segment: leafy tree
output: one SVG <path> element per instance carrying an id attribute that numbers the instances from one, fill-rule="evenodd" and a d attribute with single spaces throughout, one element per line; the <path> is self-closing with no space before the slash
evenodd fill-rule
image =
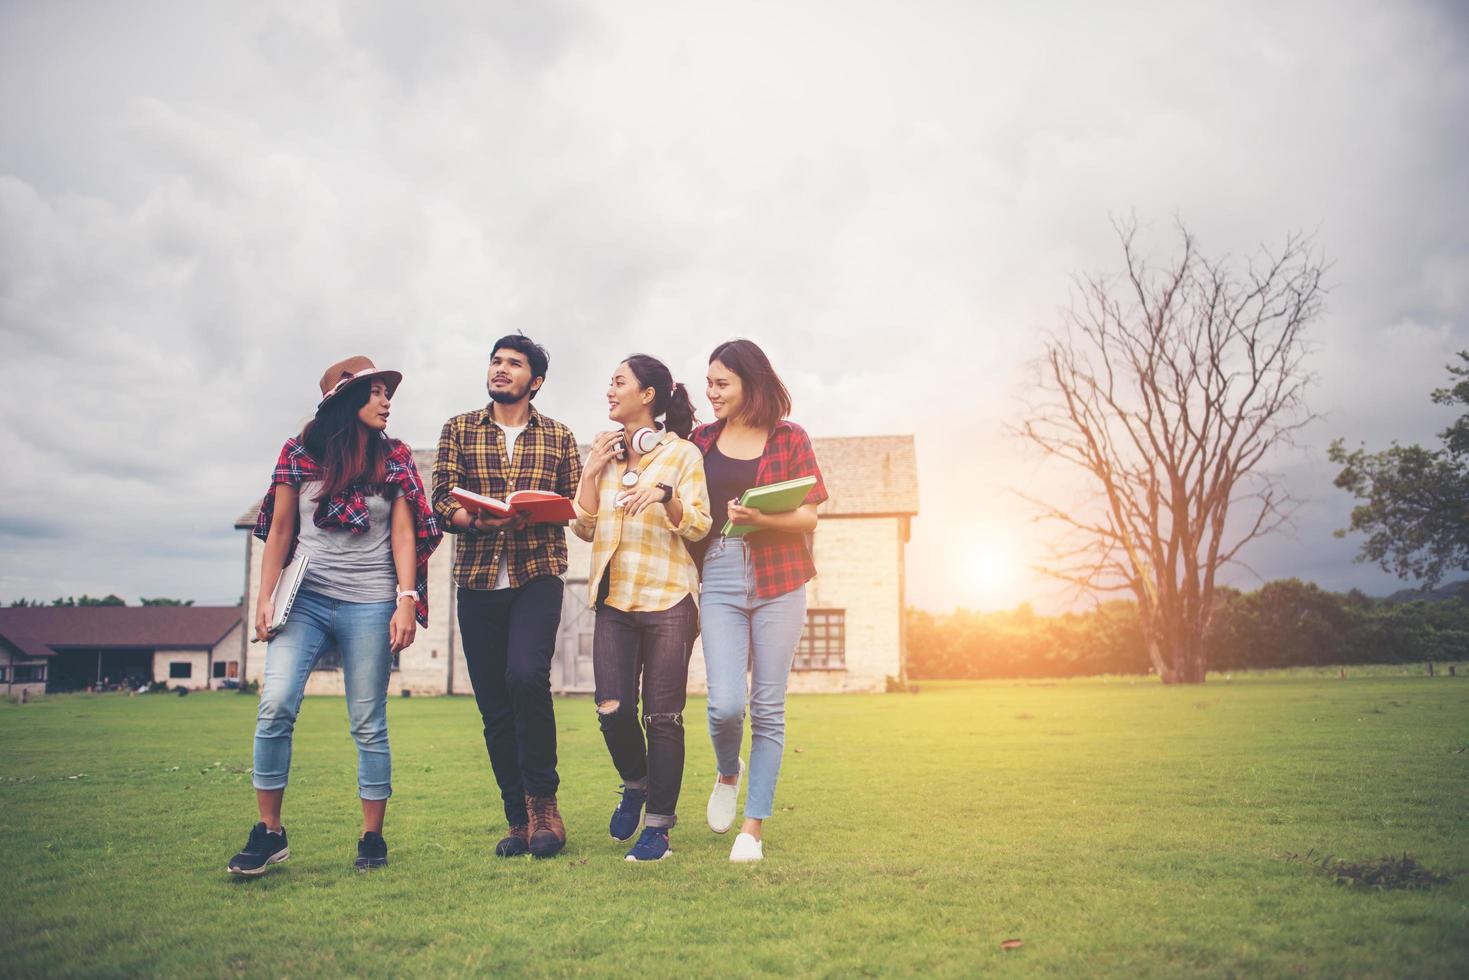
<path id="1" fill-rule="evenodd" d="M 1404 579 L 1420 579 L 1426 588 L 1433 588 L 1449 571 L 1469 569 L 1469 411 L 1438 435 L 1443 445 L 1436 449 L 1393 444 L 1387 449 L 1371 453 L 1361 446 L 1349 452 L 1339 438 L 1329 448 L 1330 461 L 1343 467 L 1333 483 L 1363 501 L 1353 509 L 1349 528 L 1336 531 L 1338 538 L 1350 532 L 1367 534 L 1357 560 L 1370 561 Z M 1469 407 L 1469 351 L 1459 352 L 1461 364 L 1447 366 L 1454 384 L 1431 392 L 1436 404 Z"/>
<path id="2" fill-rule="evenodd" d="M 49 605 L 53 607 L 71 608 L 76 607 L 121 606 L 126 606 L 125 600 L 113 594 L 98 598 L 84 594 L 79 598 L 69 597 L 59 597 L 51 601 Z"/>
<path id="3" fill-rule="evenodd" d="M 175 598 L 140 598 L 140 605 L 145 606 L 186 607 L 194 605 L 194 600 L 182 600 Z"/>

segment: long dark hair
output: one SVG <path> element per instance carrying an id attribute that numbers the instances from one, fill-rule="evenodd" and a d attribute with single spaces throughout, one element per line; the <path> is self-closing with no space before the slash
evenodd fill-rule
<path id="1" fill-rule="evenodd" d="M 710 355 L 709 362 L 718 361 L 740 378 L 745 404 L 741 413 L 747 423 L 756 429 L 771 429 L 781 420 L 788 416 L 792 407 L 789 392 L 761 348 L 752 341 L 745 339 L 736 339 L 719 344 Z"/>
<path id="2" fill-rule="evenodd" d="M 370 398 L 372 385 L 365 382 L 352 385 L 332 398 L 303 429 L 301 439 L 309 455 L 323 468 L 323 485 L 318 499 L 324 502 L 347 488 L 356 485 L 375 488 L 383 483 L 386 475 L 386 456 L 393 442 L 361 422 L 357 414 Z"/>
<path id="3" fill-rule="evenodd" d="M 663 362 L 651 356 L 643 354 L 633 354 L 624 360 L 642 388 L 653 388 L 655 395 L 651 411 L 655 419 L 665 416 L 665 428 L 686 439 L 692 431 L 695 421 L 693 407 L 685 385 L 675 385 L 669 370 Z"/>

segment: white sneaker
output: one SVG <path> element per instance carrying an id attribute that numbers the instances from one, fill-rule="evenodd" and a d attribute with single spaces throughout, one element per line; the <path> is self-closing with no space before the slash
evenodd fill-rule
<path id="1" fill-rule="evenodd" d="M 735 819 L 738 793 L 745 766 L 740 758 L 736 783 L 732 785 L 724 783 L 717 778 L 707 804 L 706 817 L 708 825 L 714 832 L 722 834 L 728 831 Z"/>
<path id="2" fill-rule="evenodd" d="M 736 838 L 730 854 L 730 863 L 746 863 L 757 862 L 763 859 L 763 841 L 749 834 L 741 832 Z"/>

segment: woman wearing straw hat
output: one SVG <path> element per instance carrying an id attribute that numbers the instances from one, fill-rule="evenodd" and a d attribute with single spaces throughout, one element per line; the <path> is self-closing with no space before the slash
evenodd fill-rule
<path id="1" fill-rule="evenodd" d="M 385 435 L 391 399 L 401 379 L 400 372 L 377 369 L 367 357 L 355 356 L 330 366 L 320 382 L 322 396 L 314 418 L 282 448 L 254 530 L 265 542 L 255 626 L 257 640 L 269 642 L 255 735 L 253 780 L 260 818 L 243 849 L 228 862 L 229 873 L 254 877 L 290 856 L 280 814 L 290 761 L 293 729 L 310 672 L 325 649 L 335 648 L 340 654 L 352 735 L 358 748 L 358 783 L 364 822 L 355 868 L 367 870 L 387 864 L 387 849 L 381 833 L 387 798 L 391 795 L 391 767 L 386 720 L 386 693 L 393 655 L 412 644 L 416 623 L 427 625 L 427 562 L 441 535 L 407 445 Z M 310 560 L 286 622 L 272 633 L 273 595 L 279 577 L 299 548 Z"/>

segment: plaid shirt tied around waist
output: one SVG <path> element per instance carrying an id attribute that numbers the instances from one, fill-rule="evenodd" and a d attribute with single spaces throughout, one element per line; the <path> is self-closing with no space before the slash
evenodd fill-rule
<path id="1" fill-rule="evenodd" d="M 427 572 L 429 559 L 443 536 L 438 521 L 430 506 L 409 447 L 400 440 L 389 440 L 391 444 L 385 462 L 385 485 L 394 487 L 409 506 L 415 525 L 416 618 L 420 625 L 428 626 L 428 595 Z M 273 472 L 271 484 L 262 502 L 254 532 L 256 537 L 266 541 L 273 522 L 276 486 L 287 484 L 299 489 L 304 482 L 323 480 L 322 467 L 308 453 L 299 437 L 292 437 L 283 446 Z M 371 527 L 366 497 L 367 486 L 354 485 L 317 505 L 313 523 L 321 529 L 342 529 L 349 533 L 363 533 Z M 285 562 L 290 563 L 299 541 L 298 527 L 287 551 Z"/>
<path id="2" fill-rule="evenodd" d="M 756 594 L 764 599 L 787 594 L 817 574 L 807 535 L 762 529 L 746 535 L 756 579 Z M 756 486 L 762 486 L 813 475 L 817 481 L 805 498 L 804 504 L 819 504 L 829 498 L 809 437 L 801 427 L 787 420 L 777 422 L 766 443 L 758 464 Z M 719 421 L 697 427 L 689 437 L 704 455 L 716 444 L 725 422 Z"/>
<path id="3" fill-rule="evenodd" d="M 540 575 L 563 575 L 567 568 L 567 550 L 564 526 L 555 524 L 533 524 L 513 533 L 465 534 L 453 526 L 452 515 L 462 507 L 449 493 L 454 486 L 502 500 L 517 490 L 542 490 L 573 498 L 581 473 L 581 459 L 571 429 L 531 407 L 526 426 L 515 443 L 513 461 L 506 463 L 505 436 L 486 407 L 457 415 L 446 422 L 440 435 L 433 473 L 432 508 L 449 532 L 459 535 L 453 566 L 454 581 L 463 588 L 486 591 L 493 589 L 502 562 L 506 562 L 510 585 L 517 588 Z"/>

